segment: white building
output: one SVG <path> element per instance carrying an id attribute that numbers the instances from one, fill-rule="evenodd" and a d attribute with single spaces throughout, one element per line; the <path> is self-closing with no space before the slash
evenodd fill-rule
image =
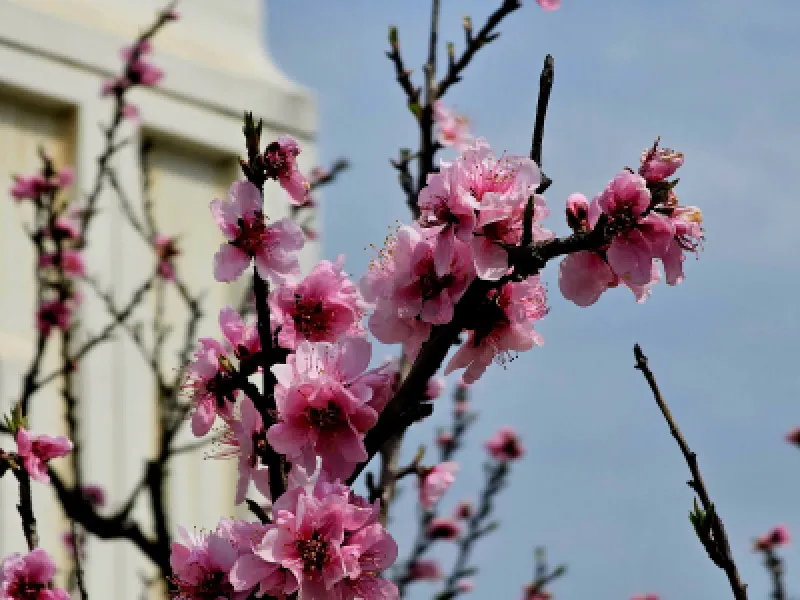
<path id="1" fill-rule="evenodd" d="M 163 232 L 182 235 L 179 266 L 195 291 L 208 290 L 200 335 L 218 336 L 217 315 L 220 306 L 238 301 L 241 289 L 213 282 L 211 260 L 221 238 L 207 211 L 210 199 L 223 196 L 232 179 L 240 178 L 236 158 L 243 155 L 242 112 L 250 109 L 265 120 L 264 140 L 285 132 L 294 135 L 302 145 L 301 167 L 308 170 L 314 163 L 315 104 L 312 95 L 287 79 L 271 62 L 263 47 L 264 3 L 258 0 L 184 0 L 178 7 L 182 20 L 168 25 L 155 39 L 153 61 L 167 72 L 157 89 L 137 90 L 130 96 L 141 112 L 140 126 L 126 124 L 122 137 L 133 136 L 114 162 L 117 173 L 137 206 L 140 190 L 138 146 L 144 135 L 156 141 L 153 157 L 154 194 Z M 0 190 L 9 187 L 13 173 L 30 173 L 38 170 L 37 145 L 43 143 L 59 165 L 74 164 L 77 177 L 73 193 L 86 193 L 96 177 L 96 158 L 104 146 L 99 124 L 109 121 L 112 102 L 99 96 L 102 82 L 120 70 L 119 50 L 151 22 L 164 0 L 0 0 Z M 141 476 L 143 465 L 155 447 L 152 378 L 134 345 L 119 330 L 116 339 L 90 354 L 79 369 L 85 479 L 107 487 L 111 510 L 124 499 Z M 22 226 L 27 210 L 4 197 L 0 207 L 0 409 L 7 413 L 20 391 L 21 378 L 34 351 L 33 251 Z M 124 221 L 113 195 L 108 189 L 100 201 L 102 212 L 94 221 L 86 257 L 88 269 L 123 301 L 153 268 L 152 256 Z M 169 493 L 174 523 L 210 528 L 220 516 L 233 516 L 233 463 L 202 460 L 202 451 L 175 460 Z M 124 600 L 142 597 L 139 573 L 154 573 L 128 542 L 91 542 L 86 570 L 90 597 Z M 70 564 L 59 540 L 67 526 L 47 486 L 34 483 L 34 500 L 43 545 L 63 566 Z M 17 513 L 16 479 L 9 475 L 0 480 L 0 555 L 26 550 Z M 61 401 L 56 386 L 34 397 L 30 426 L 37 432 L 57 433 L 64 430 Z M 102 305 L 87 288 L 80 320 L 89 331 L 99 331 L 108 320 Z M 276 219 L 288 210 L 278 186 L 268 186 L 268 215 Z M 164 315 L 167 320 L 180 316 L 172 297 Z M 148 513 L 145 496 L 135 514 L 142 519 Z M 12 439 L 0 436 L 0 447 L 14 450 Z M 308 246 L 304 255 L 305 267 L 317 249 Z"/>

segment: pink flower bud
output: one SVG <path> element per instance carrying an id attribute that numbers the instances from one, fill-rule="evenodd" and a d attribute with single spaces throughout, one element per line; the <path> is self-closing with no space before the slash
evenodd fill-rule
<path id="1" fill-rule="evenodd" d="M 420 503 L 425 509 L 430 510 L 433 506 L 444 494 L 450 487 L 455 480 L 455 473 L 460 469 L 456 462 L 449 461 L 437 465 L 429 469 L 426 469 L 423 475 L 419 479 L 419 495 Z"/>
<path id="2" fill-rule="evenodd" d="M 428 380 L 425 392 L 425 400 L 433 400 L 439 397 L 444 391 L 446 384 L 445 379 L 439 376 L 434 376 Z"/>
<path id="3" fill-rule="evenodd" d="M 468 593 L 473 591 L 474 587 L 472 580 L 468 579 L 463 579 L 458 582 L 457 587 L 458 590 L 463 593 Z"/>
<path id="4" fill-rule="evenodd" d="M 413 581 L 437 581 L 442 579 L 443 575 L 437 561 L 421 559 L 414 562 L 409 566 L 409 575 Z"/>
<path id="5" fill-rule="evenodd" d="M 453 519 L 444 517 L 433 518 L 428 527 L 427 534 L 430 539 L 455 540 L 461 535 L 462 527 L 458 522 Z"/>
<path id="6" fill-rule="evenodd" d="M 774 548 L 788 545 L 790 541 L 790 534 L 787 527 L 784 525 L 778 525 L 766 534 L 758 538 L 757 539 L 754 545 L 754 550 L 770 550 Z"/>
<path id="7" fill-rule="evenodd" d="M 657 139 L 653 146 L 642 153 L 639 174 L 651 183 L 661 181 L 674 174 L 682 165 L 684 161 L 684 155 L 668 148 L 658 148 L 659 140 Z"/>
<path id="8" fill-rule="evenodd" d="M 524 448 L 515 432 L 510 427 L 503 427 L 491 438 L 485 443 L 485 447 L 491 456 L 496 460 L 500 462 L 507 462 L 512 460 L 516 460 L 522 457 L 524 453 Z"/>
<path id="9" fill-rule="evenodd" d="M 584 195 L 579 193 L 574 193 L 568 197 L 566 205 L 566 220 L 570 228 L 577 232 L 586 231 L 590 230 L 588 216 L 589 205 L 588 201 Z"/>

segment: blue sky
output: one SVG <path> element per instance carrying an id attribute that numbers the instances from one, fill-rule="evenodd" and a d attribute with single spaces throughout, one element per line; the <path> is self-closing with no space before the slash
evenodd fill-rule
<path id="1" fill-rule="evenodd" d="M 753 599 L 768 597 L 768 578 L 757 556 L 748 551 L 751 538 L 781 521 L 800 536 L 800 452 L 782 441 L 786 430 L 800 422 L 798 411 L 800 322 L 797 305 L 800 245 L 796 224 L 800 78 L 800 4 L 783 0 L 674 0 L 670 2 L 565 0 L 562 10 L 547 14 L 530 0 L 501 25 L 502 37 L 481 52 L 444 101 L 471 117 L 473 132 L 486 138 L 500 152 L 528 154 L 542 57 L 550 52 L 556 60 L 556 77 L 545 135 L 543 163 L 554 184 L 546 195 L 552 211 L 548 226 L 563 235 L 567 231 L 560 214 L 570 192 L 596 193 L 660 134 L 664 144 L 686 153 L 678 193 L 683 203 L 702 207 L 708 236 L 700 261 L 687 260 L 687 282 L 675 288 L 660 284 L 646 304 L 637 306 L 628 291 L 611 290 L 593 307 L 581 310 L 559 297 L 555 264 L 545 272 L 552 311 L 541 324 L 546 346 L 523 355 L 505 369 L 494 365 L 474 388 L 474 406 L 482 415 L 462 456 L 462 474 L 442 505 L 446 509 L 481 485 L 482 442 L 500 425 L 512 423 L 522 432 L 528 450 L 497 505 L 502 528 L 479 546 L 475 597 L 516 598 L 531 575 L 533 546 L 546 545 L 551 560 L 568 563 L 569 574 L 551 588 L 560 598 L 628 598 L 636 592 L 656 591 L 664 598 L 730 598 L 725 575 L 709 562 L 686 517 L 692 501 L 687 468 L 640 374 L 633 370 L 632 343 L 641 343 L 688 442 L 696 452 L 707 484 L 728 529 L 733 551 Z M 385 54 L 387 25 L 397 24 L 405 60 L 419 80 L 426 44 L 429 2 L 272 0 L 265 28 L 273 60 L 292 78 L 317 91 L 320 117 L 319 149 L 323 165 L 344 154 L 354 167 L 323 195 L 325 255 L 346 254 L 349 271 L 358 277 L 370 259 L 363 247 L 381 242 L 389 225 L 409 218 L 389 160 L 401 146 L 415 147 L 416 130 Z M 477 28 L 500 0 L 442 0 L 442 38 L 462 47 L 461 16 L 470 13 Z M 405 551 L 413 530 L 413 507 L 409 501 L 397 508 L 394 533 Z M 447 405 L 408 439 L 409 455 L 448 417 Z M 786 550 L 789 592 L 800 593 L 799 556 L 795 544 Z M 432 589 L 419 584 L 411 597 L 428 598 Z M 445 567 L 452 553 L 445 545 L 440 553 Z"/>

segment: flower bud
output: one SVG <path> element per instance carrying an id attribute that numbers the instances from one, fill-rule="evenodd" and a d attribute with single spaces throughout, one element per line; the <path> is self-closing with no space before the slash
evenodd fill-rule
<path id="1" fill-rule="evenodd" d="M 574 193 L 568 197 L 566 205 L 566 217 L 567 223 L 571 229 L 576 232 L 581 232 L 589 230 L 588 214 L 589 204 L 585 196 L 579 193 Z"/>

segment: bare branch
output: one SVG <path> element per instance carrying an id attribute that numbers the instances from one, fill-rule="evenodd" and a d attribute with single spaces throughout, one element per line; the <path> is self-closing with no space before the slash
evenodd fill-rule
<path id="1" fill-rule="evenodd" d="M 747 600 L 747 586 L 742 582 L 732 554 L 724 527 L 711 500 L 699 469 L 696 454 L 690 450 L 671 413 L 659 389 L 654 376 L 648 365 L 648 359 L 643 353 L 640 347 L 637 343 L 634 347 L 636 363 L 635 368 L 641 371 L 652 391 L 654 398 L 670 429 L 670 432 L 677 443 L 693 477 L 688 483 L 700 499 L 702 510 L 698 509 L 695 500 L 695 512 L 689 514 L 698 536 L 706 549 L 712 561 L 725 572 L 736 600 Z"/>

